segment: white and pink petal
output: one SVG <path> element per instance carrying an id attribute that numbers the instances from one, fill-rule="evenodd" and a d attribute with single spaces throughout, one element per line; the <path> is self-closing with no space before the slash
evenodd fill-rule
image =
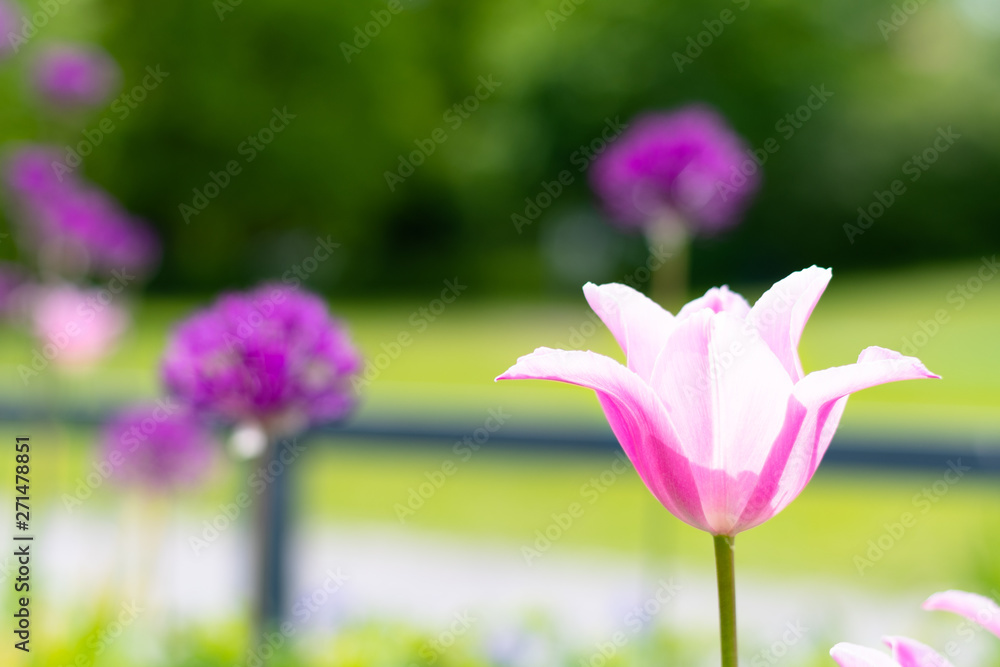
<path id="1" fill-rule="evenodd" d="M 1000 638 L 1000 607 L 993 599 L 980 595 L 963 591 L 951 590 L 932 595 L 923 605 L 923 609 L 930 610 L 948 611 L 960 615 L 982 627 L 996 636 Z"/>
<path id="2" fill-rule="evenodd" d="M 611 427 L 626 454 L 649 489 L 671 513 L 700 530 L 708 530 L 689 462 L 681 453 L 675 430 L 663 405 L 652 390 L 640 377 L 611 358 L 588 351 L 568 351 L 539 348 L 533 353 L 519 358 L 516 364 L 496 380 L 521 379 L 553 380 L 589 388 L 595 391 Z"/>
<path id="3" fill-rule="evenodd" d="M 831 649 L 830 654 L 839 667 L 900 667 L 900 665 L 886 654 L 871 648 L 844 642 L 836 645 Z"/>
<path id="4" fill-rule="evenodd" d="M 805 327 L 819 299 L 825 290 L 832 276 L 831 270 L 813 266 L 792 274 L 776 283 L 757 300 L 746 318 L 756 329 L 781 361 L 793 381 L 797 381 L 804 376 L 798 352 L 798 347 Z"/>
<path id="5" fill-rule="evenodd" d="M 592 309 L 606 325 L 626 355 L 628 368 L 648 382 L 656 359 L 666 343 L 674 321 L 674 316 L 644 295 L 630 287 L 615 283 L 600 285 L 588 283 L 583 288 L 585 296 Z"/>

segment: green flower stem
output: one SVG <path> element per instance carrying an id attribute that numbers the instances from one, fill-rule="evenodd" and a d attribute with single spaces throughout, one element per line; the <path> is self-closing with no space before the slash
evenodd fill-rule
<path id="1" fill-rule="evenodd" d="M 652 271 L 649 295 L 662 306 L 672 312 L 677 312 L 686 301 L 688 295 L 690 238 L 685 226 L 679 218 L 664 216 L 650 225 L 647 231 L 647 240 L 651 255 L 649 265 Z"/>
<path id="2" fill-rule="evenodd" d="M 737 648 L 737 637 L 735 591 L 734 548 L 735 537 L 720 535 L 714 537 L 718 584 L 720 619 L 720 628 L 722 667 L 738 667 Z"/>

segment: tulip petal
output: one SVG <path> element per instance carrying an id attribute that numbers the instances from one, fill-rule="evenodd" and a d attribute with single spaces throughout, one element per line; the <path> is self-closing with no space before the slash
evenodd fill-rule
<path id="1" fill-rule="evenodd" d="M 990 598 L 980 595 L 962 591 L 952 590 L 932 595 L 923 605 L 923 609 L 947 611 L 960 615 L 977 624 L 998 637 L 1000 637 L 1000 606 Z"/>
<path id="2" fill-rule="evenodd" d="M 588 303 L 612 333 L 627 358 L 627 366 L 644 380 L 649 381 L 655 361 L 666 342 L 674 320 L 674 316 L 644 295 L 628 286 L 614 283 L 599 286 L 588 282 L 583 289 Z"/>
<path id="3" fill-rule="evenodd" d="M 649 386 L 637 375 L 611 358 L 588 351 L 568 351 L 539 348 L 533 353 L 519 358 L 515 365 L 496 379 L 539 379 L 559 381 L 589 388 L 595 391 L 611 427 L 626 454 L 647 487 L 670 512 L 686 523 L 702 530 L 708 530 L 689 462 L 681 453 L 676 432 L 662 403 Z"/>
<path id="4" fill-rule="evenodd" d="M 719 288 L 715 287 L 709 289 L 704 296 L 698 298 L 688 303 L 678 312 L 677 319 L 686 318 L 699 311 L 707 308 L 715 312 L 727 312 L 741 319 L 745 319 L 751 309 L 747 301 L 739 294 L 732 291 L 725 285 Z"/>
<path id="5" fill-rule="evenodd" d="M 879 347 L 868 347 L 860 353 L 857 363 L 813 372 L 806 376 L 795 385 L 794 394 L 806 407 L 817 408 L 861 390 L 895 381 L 940 377 L 927 369 L 919 359 L 905 356 L 897 352 Z"/>
<path id="6" fill-rule="evenodd" d="M 830 650 L 830 655 L 840 667 L 900 667 L 897 663 L 884 653 L 871 648 L 848 643 L 839 643 Z"/>
<path id="7" fill-rule="evenodd" d="M 953 667 L 951 663 L 933 649 L 923 643 L 904 637 L 884 637 L 883 641 L 892 649 L 894 659 L 903 667 Z"/>
<path id="8" fill-rule="evenodd" d="M 798 352 L 798 346 L 806 324 L 832 276 L 831 270 L 813 266 L 792 274 L 775 284 L 760 297 L 746 318 L 760 333 L 782 363 L 794 382 L 804 375 Z"/>
<path id="9" fill-rule="evenodd" d="M 773 444 L 783 429 L 792 383 L 778 359 L 755 331 L 733 315 L 704 309 L 678 322 L 654 369 L 652 385 L 663 402 L 680 439 L 683 454 L 691 461 L 705 513 L 716 534 L 731 534 L 753 493 L 760 473 L 770 454 Z"/>

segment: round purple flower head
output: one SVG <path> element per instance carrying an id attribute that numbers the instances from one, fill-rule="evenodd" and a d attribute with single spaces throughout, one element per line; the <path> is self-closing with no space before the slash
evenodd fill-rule
<path id="1" fill-rule="evenodd" d="M 50 194 L 55 194 L 62 189 L 76 186 L 77 182 L 71 173 L 60 175 L 53 165 L 62 164 L 60 152 L 52 146 L 29 144 L 16 149 L 6 156 L 4 162 L 4 183 L 11 194 L 17 197 L 40 197 Z"/>
<path id="2" fill-rule="evenodd" d="M 103 461 L 111 466 L 115 476 L 122 481 L 161 489 L 196 483 L 202 479 L 211 462 L 216 444 L 212 435 L 191 413 L 168 401 L 160 400 L 156 404 L 130 408 L 113 417 L 105 426 L 102 433 Z"/>
<path id="3" fill-rule="evenodd" d="M 58 45 L 49 47 L 39 56 L 34 66 L 33 79 L 34 87 L 43 100 L 55 107 L 64 108 L 93 108 L 107 101 L 116 88 L 120 79 L 120 72 L 114 60 L 102 50 L 89 46 Z"/>
<path id="4" fill-rule="evenodd" d="M 17 6 L 7 0 L 0 0 L 0 59 L 6 58 L 14 52 L 14 40 L 10 37 L 19 35 L 20 31 L 20 23 L 22 15 Z"/>
<path id="5" fill-rule="evenodd" d="M 23 226 L 27 241 L 40 252 L 44 264 L 63 272 L 77 273 L 91 269 L 103 274 L 116 270 L 146 274 L 158 263 L 160 252 L 158 239 L 146 223 L 133 217 L 109 194 L 80 180 L 74 172 L 67 171 L 56 149 L 47 146 L 29 145 L 18 149 L 9 155 L 5 161 L 4 180 L 14 208 L 13 215 Z"/>
<path id="6" fill-rule="evenodd" d="M 158 240 L 146 223 L 132 216 L 109 194 L 94 187 L 67 187 L 43 197 L 33 198 L 28 204 L 28 208 L 43 237 L 40 242 L 48 247 L 49 253 L 61 256 L 67 253 L 82 254 L 91 267 L 100 273 L 121 270 L 145 273 L 158 263 L 160 250 Z"/>
<path id="7" fill-rule="evenodd" d="M 598 158 L 591 170 L 591 185 L 610 215 L 624 227 L 642 228 L 661 218 L 679 219 L 693 232 L 711 233 L 735 225 L 759 185 L 756 168 L 749 177 L 740 171 L 740 164 L 747 159 L 745 143 L 713 109 L 701 105 L 693 105 L 671 112 L 642 116 Z"/>
<path id="8" fill-rule="evenodd" d="M 287 435 L 306 428 L 310 423 L 339 419 L 356 403 L 350 380 L 361 368 L 361 359 L 342 325 L 332 317 L 320 297 L 285 286 L 265 285 L 249 292 L 222 295 L 212 306 L 191 316 L 175 329 L 168 344 L 162 367 L 166 386 L 173 395 L 195 409 L 233 423 L 260 425 L 270 436 Z"/>

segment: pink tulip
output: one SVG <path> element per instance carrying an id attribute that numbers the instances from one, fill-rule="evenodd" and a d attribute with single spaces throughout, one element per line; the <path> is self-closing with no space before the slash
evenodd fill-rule
<path id="1" fill-rule="evenodd" d="M 538 348 L 496 379 L 547 379 L 593 388 L 615 435 L 647 487 L 668 510 L 684 522 L 718 536 L 731 536 L 763 523 L 785 508 L 811 480 L 832 438 L 851 392 L 894 381 L 936 377 L 917 359 L 875 346 L 862 351 L 857 363 L 804 374 L 797 350 L 803 329 L 831 277 L 831 270 L 811 267 L 778 282 L 752 306 L 726 287 L 714 288 L 673 315 L 633 289 L 619 284 L 584 286 L 587 301 L 611 331 L 627 357 L 627 365 L 590 351 L 567 351 Z"/>
<path id="2" fill-rule="evenodd" d="M 848 643 L 839 643 L 831 649 L 830 654 L 840 667 L 951 667 L 951 663 L 927 646 L 917 641 L 901 637 L 886 637 L 882 639 L 891 647 L 893 654 L 893 660 L 876 650 Z M 992 600 L 983 596 L 966 592 L 953 590 L 932 595 L 923 605 L 923 609 L 947 611 L 958 614 L 977 624 L 1000 638 L 1000 607 Z"/>
<path id="3" fill-rule="evenodd" d="M 917 641 L 903 637 L 884 637 L 883 641 L 892 649 L 892 659 L 883 653 L 869 648 L 846 643 L 837 644 L 830 652 L 831 656 L 840 667 L 953 667 L 950 662 L 931 648 Z"/>

